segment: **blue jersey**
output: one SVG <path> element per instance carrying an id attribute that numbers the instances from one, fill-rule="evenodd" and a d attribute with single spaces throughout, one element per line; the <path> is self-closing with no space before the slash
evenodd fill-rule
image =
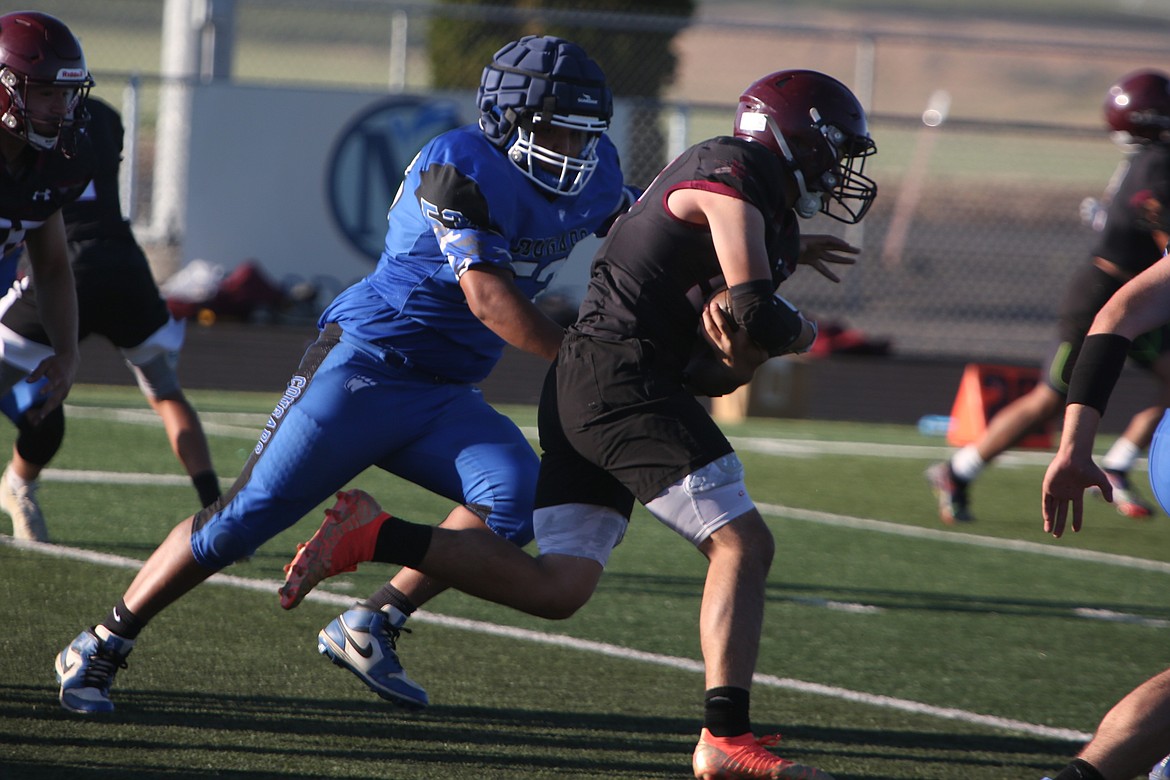
<path id="1" fill-rule="evenodd" d="M 598 147 L 599 164 L 583 191 L 575 196 L 553 196 L 538 189 L 474 124 L 438 135 L 425 146 L 410 165 L 389 212 L 385 247 L 375 271 L 340 294 L 321 316 L 321 325 L 336 321 L 348 340 L 368 345 L 425 374 L 459 382 L 475 383 L 487 376 L 500 357 L 505 343 L 470 311 L 458 281 L 468 268 L 489 264 L 511 270 L 518 288 L 530 298 L 545 290 L 578 241 L 603 229 L 625 205 L 622 177 L 615 145 L 604 135 Z"/>

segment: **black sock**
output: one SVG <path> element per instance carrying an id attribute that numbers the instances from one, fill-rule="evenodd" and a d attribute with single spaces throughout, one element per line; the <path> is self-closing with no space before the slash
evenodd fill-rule
<path id="1" fill-rule="evenodd" d="M 101 624 L 106 629 L 122 638 L 132 640 L 136 639 L 147 623 L 140 619 L 126 607 L 124 600 L 120 600 L 117 606 L 113 608 Z"/>
<path id="2" fill-rule="evenodd" d="M 704 709 L 704 725 L 712 735 L 719 737 L 734 737 L 751 731 L 749 710 L 750 706 L 750 694 L 748 690 L 729 686 L 723 686 L 707 690 L 705 694 Z"/>
<path id="3" fill-rule="evenodd" d="M 407 616 L 411 615 L 417 608 L 409 598 L 404 595 L 401 591 L 388 582 L 376 593 L 359 603 L 372 609 L 378 610 L 385 606 L 389 605 L 394 607 Z"/>
<path id="4" fill-rule="evenodd" d="M 1092 765 L 1080 758 L 1073 760 L 1065 769 L 1055 776 L 1054 780 L 1107 780 Z"/>
<path id="5" fill-rule="evenodd" d="M 200 500 L 202 507 L 206 507 L 218 500 L 221 495 L 219 479 L 213 470 L 208 470 L 195 475 L 191 478 Z"/>
<path id="6" fill-rule="evenodd" d="M 433 527 L 409 522 L 396 517 L 390 517 L 379 527 L 372 561 L 395 564 L 416 568 L 427 552 L 434 532 Z"/>

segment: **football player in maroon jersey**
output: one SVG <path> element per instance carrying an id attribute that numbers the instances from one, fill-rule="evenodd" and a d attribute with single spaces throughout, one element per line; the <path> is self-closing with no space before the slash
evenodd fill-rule
<path id="1" fill-rule="evenodd" d="M 23 245 L 38 291 L 36 310 L 49 346 L 31 353 L 7 344 L 0 351 L 0 395 L 6 394 L 18 381 L 44 381 L 41 403 L 27 413 L 23 426 L 37 426 L 58 409 L 71 388 L 78 365 L 78 314 L 74 280 L 69 260 L 62 208 L 80 195 L 91 178 L 90 159 L 78 129 L 83 119 L 83 102 L 93 82 L 78 40 L 64 23 L 50 15 L 36 12 L 15 12 L 0 16 L 0 129 L 0 256 L 12 264 Z M 45 539 L 43 521 L 36 516 L 14 515 L 14 536 L 26 539 Z M 14 284 L 0 302 L 0 312 L 20 298 L 26 282 Z M 16 275 L 9 270 L 8 282 Z"/>
<path id="2" fill-rule="evenodd" d="M 1109 199 L 1101 229 L 1090 259 L 1071 280 L 1060 307 L 1058 339 L 1047 364 L 1043 382 L 995 414 L 979 440 L 956 451 L 949 460 L 930 466 L 925 475 L 938 500 L 940 520 L 947 525 L 971 521 L 969 486 L 992 460 L 1040 426 L 1058 416 L 1063 408 L 1069 380 L 1094 315 L 1119 288 L 1161 258 L 1167 249 L 1166 233 L 1148 218 L 1151 207 L 1170 202 L 1170 79 L 1161 72 L 1140 69 L 1121 78 L 1108 91 L 1103 110 L 1108 128 L 1130 151 L 1126 170 Z M 1121 514 L 1135 518 L 1150 517 L 1153 508 L 1131 484 L 1127 473 L 1148 444 L 1170 398 L 1170 327 L 1162 326 L 1134 340 L 1129 353 L 1134 363 L 1153 374 L 1159 383 L 1159 396 L 1150 406 L 1136 414 L 1102 461 L 1110 480 L 1114 504 Z"/>

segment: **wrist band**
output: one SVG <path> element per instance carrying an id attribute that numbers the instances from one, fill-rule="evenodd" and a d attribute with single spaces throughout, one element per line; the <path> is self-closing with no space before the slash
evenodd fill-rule
<path id="1" fill-rule="evenodd" d="M 1103 416 L 1110 396 L 1123 368 L 1131 342 L 1128 338 L 1112 333 L 1097 333 L 1086 337 L 1075 363 L 1070 380 L 1066 404 L 1076 403 L 1092 407 Z"/>

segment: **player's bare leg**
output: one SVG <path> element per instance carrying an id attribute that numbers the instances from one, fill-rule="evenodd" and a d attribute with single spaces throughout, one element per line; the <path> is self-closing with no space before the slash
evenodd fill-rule
<path id="1" fill-rule="evenodd" d="M 731 688 L 749 692 L 756 665 L 764 611 L 766 579 L 773 557 L 775 541 L 757 511 L 753 510 L 713 532 L 699 547 L 709 561 L 700 614 L 700 629 L 707 691 Z M 799 778 L 805 780 L 833 780 L 827 773 L 780 758 L 764 748 L 779 740 L 769 736 L 759 740 L 750 733 L 718 738 L 704 727 L 693 756 L 694 777 L 704 780 L 719 778 Z"/>
<path id="2" fill-rule="evenodd" d="M 193 482 L 204 506 L 208 505 L 219 496 L 219 489 L 206 436 L 197 413 L 183 393 L 178 392 L 170 396 L 146 399 L 162 422 L 172 450 Z"/>
<path id="3" fill-rule="evenodd" d="M 1108 712 L 1099 725 L 1092 740 L 1078 756 L 1093 765 L 1105 778 L 1127 778 L 1143 776 L 1170 751 L 1167 735 L 1170 731 L 1170 670 L 1166 670 L 1150 679 L 1129 693 Z"/>
<path id="4" fill-rule="evenodd" d="M 1065 398 L 1046 384 L 1041 383 L 1002 409 L 988 421 L 987 429 L 979 440 L 955 453 L 950 460 L 934 464 L 926 470 L 926 478 L 937 498 L 940 520 L 947 525 L 972 521 L 973 517 L 970 509 L 969 486 L 986 465 L 1046 422 L 1056 417 L 1063 408 Z"/>

